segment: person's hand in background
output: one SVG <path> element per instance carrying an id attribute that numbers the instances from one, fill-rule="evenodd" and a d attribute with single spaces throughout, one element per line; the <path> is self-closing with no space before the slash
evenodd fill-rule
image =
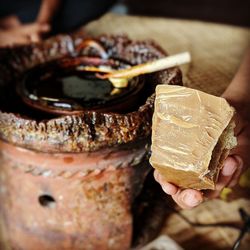
<path id="1" fill-rule="evenodd" d="M 36 42 L 40 41 L 40 38 L 42 34 L 49 32 L 50 28 L 51 27 L 47 24 L 31 23 L 33 24 L 26 24 L 18 26 L 14 28 L 6 29 L 0 29 L 0 47 L 19 44 L 26 44 L 32 42 Z"/>
<path id="2" fill-rule="evenodd" d="M 13 29 L 21 26 L 22 24 L 19 19 L 16 15 L 10 15 L 6 16 L 0 19 L 0 30 L 5 29 L 5 30 L 9 29 Z"/>
<path id="3" fill-rule="evenodd" d="M 237 137 L 237 141 L 238 145 L 232 150 L 227 158 L 221 171 L 216 185 L 216 189 L 212 191 L 206 191 L 204 192 L 192 189 L 182 189 L 164 180 L 164 178 L 159 172 L 155 170 L 154 175 L 155 178 L 160 184 L 165 193 L 172 196 L 175 202 L 181 207 L 185 209 L 190 209 L 200 204 L 204 199 L 204 197 L 209 198 L 215 198 L 219 196 L 224 187 L 232 187 L 237 184 L 242 173 L 246 168 L 250 167 L 250 73 L 249 69 L 250 61 L 250 49 L 244 59 L 237 73 L 231 83 L 222 96 L 227 99 L 230 104 L 236 109 L 236 115 L 235 119 L 236 123 L 235 134 Z"/>
<path id="4" fill-rule="evenodd" d="M 20 44 L 27 44 L 31 42 L 39 42 L 42 38 L 43 35 L 48 33 L 51 28 L 50 23 L 54 15 L 57 10 L 61 0 L 43 0 L 35 22 L 27 24 L 24 24 L 20 22 L 17 16 L 11 15 L 4 18 L 0 20 L 0 47 L 15 45 Z"/>

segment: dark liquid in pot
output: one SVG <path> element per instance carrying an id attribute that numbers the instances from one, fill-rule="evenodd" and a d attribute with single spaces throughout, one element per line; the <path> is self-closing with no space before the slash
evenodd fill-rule
<path id="1" fill-rule="evenodd" d="M 48 66 L 35 68 L 28 72 L 22 82 L 18 87 L 19 94 L 27 104 L 34 107 L 48 112 L 55 113 L 88 110 L 94 110 L 103 109 L 108 106 L 112 105 L 115 112 L 116 110 L 116 103 L 123 101 L 123 99 L 129 98 L 134 92 L 138 92 L 138 89 L 141 89 L 140 84 L 137 78 L 131 80 L 126 88 L 115 89 L 109 80 L 105 80 L 97 78 L 94 72 L 79 71 L 74 68 L 64 69 L 57 67 L 52 67 Z"/>
<path id="2" fill-rule="evenodd" d="M 48 97 L 56 99 L 62 99 L 60 98 L 67 99 L 71 99 L 75 100 L 84 107 L 87 107 L 92 105 L 104 103 L 112 98 L 110 94 L 113 88 L 111 83 L 107 80 L 103 80 L 92 77 L 79 74 L 71 74 L 55 78 L 51 77 L 40 82 L 34 90 L 34 86 L 30 86 L 30 92 L 35 92 L 39 98 Z"/>
<path id="3" fill-rule="evenodd" d="M 153 93 L 154 89 L 149 79 L 145 76 L 136 77 L 130 80 L 127 88 L 115 89 L 108 80 L 102 80 L 95 77 L 95 73 L 80 71 L 76 70 L 76 67 L 61 68 L 57 60 L 47 63 L 36 66 L 23 74 L 23 75 L 18 81 L 10 83 L 6 85 L 0 85 L 0 107 L 8 113 L 18 113 L 28 118 L 29 117 L 38 121 L 53 118 L 59 115 L 70 114 L 75 111 L 94 110 L 104 112 L 126 113 L 137 110 L 139 106 L 145 103 L 147 97 Z"/>

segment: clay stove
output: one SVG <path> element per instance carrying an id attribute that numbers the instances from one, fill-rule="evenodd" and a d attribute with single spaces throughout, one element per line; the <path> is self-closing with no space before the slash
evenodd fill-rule
<path id="1" fill-rule="evenodd" d="M 142 190 L 144 181 L 149 171 L 147 164 L 147 150 L 150 142 L 151 118 L 153 110 L 154 92 L 155 84 L 181 84 L 181 72 L 176 68 L 141 76 L 130 80 L 128 89 L 116 89 L 108 82 L 100 82 L 92 72 L 81 72 L 81 66 L 121 68 L 127 67 L 165 56 L 165 51 L 150 41 L 132 41 L 124 36 L 100 36 L 94 39 L 81 34 L 69 36 L 58 36 L 39 44 L 4 49 L 0 50 L 0 192 L 0 249 L 48 250 L 57 249 L 63 250 L 96 249 L 130 249 L 133 230 L 133 216 L 131 210 L 136 198 Z"/>

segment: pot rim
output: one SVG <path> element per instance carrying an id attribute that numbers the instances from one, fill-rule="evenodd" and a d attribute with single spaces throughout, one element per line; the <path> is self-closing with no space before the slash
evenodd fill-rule
<path id="1" fill-rule="evenodd" d="M 95 151 L 105 147 L 111 147 L 122 144 L 149 137 L 151 133 L 151 124 L 155 95 L 153 94 L 147 98 L 146 102 L 135 111 L 123 114 L 107 112 L 90 111 L 86 111 L 81 114 L 61 116 L 61 117 L 48 120 L 38 121 L 13 113 L 8 113 L 0 110 L 0 139 L 22 147 L 33 149 L 44 152 L 86 152 Z M 7 81 L 12 78 L 17 79 L 22 73 L 38 64 L 52 60 L 76 52 L 74 50 L 79 42 L 88 39 L 85 34 L 76 33 L 75 35 L 57 36 L 40 43 L 4 49 L 0 51 L 3 55 L 0 60 L 0 70 L 3 75 L 2 79 Z M 124 36 L 115 35 L 113 36 L 102 35 L 95 38 L 107 51 L 111 56 L 115 57 L 120 56 L 123 60 L 128 60 L 133 64 L 137 64 L 162 57 L 167 55 L 160 46 L 153 42 L 148 40 L 142 41 L 134 41 Z M 175 67 L 170 69 L 150 74 L 153 86 L 157 83 L 162 84 L 182 84 L 182 77 L 179 68 Z"/>

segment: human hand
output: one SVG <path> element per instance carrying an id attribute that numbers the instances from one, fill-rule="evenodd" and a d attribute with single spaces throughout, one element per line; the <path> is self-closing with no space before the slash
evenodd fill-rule
<path id="1" fill-rule="evenodd" d="M 9 15 L 7 16 L 6 16 L 0 19 L 0 28 L 5 29 L 11 29 L 16 28 L 21 26 L 22 24 L 19 19 L 16 15 Z"/>
<path id="2" fill-rule="evenodd" d="M 235 134 L 237 137 L 238 144 L 230 153 L 230 154 L 225 161 L 223 167 L 220 172 L 218 180 L 215 190 L 202 192 L 197 190 L 191 189 L 182 189 L 164 180 L 164 178 L 156 169 L 154 172 L 154 176 L 157 182 L 159 182 L 161 186 L 165 193 L 172 196 L 175 202 L 181 207 L 185 209 L 190 209 L 200 204 L 204 199 L 204 197 L 209 198 L 217 198 L 224 187 L 232 187 L 237 184 L 242 173 L 245 167 L 250 166 L 250 114 L 249 109 L 250 105 L 244 105 L 244 107 L 235 105 L 236 110 L 237 114 L 235 119 L 236 123 Z"/>
<path id="3" fill-rule="evenodd" d="M 50 28 L 51 27 L 47 24 L 31 23 L 32 24 L 27 24 L 11 29 L 4 30 L 6 29 L 4 29 L 0 30 L 0 47 L 2 47 L 17 44 L 26 44 L 32 42 L 36 42 L 40 41 L 42 33 L 43 34 L 49 32 Z"/>

